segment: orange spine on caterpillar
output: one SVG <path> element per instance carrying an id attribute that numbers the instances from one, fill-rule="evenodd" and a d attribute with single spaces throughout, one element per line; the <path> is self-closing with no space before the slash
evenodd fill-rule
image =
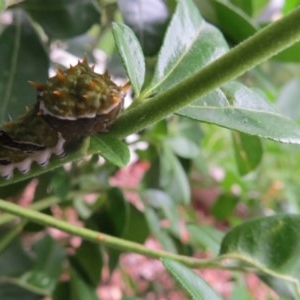
<path id="1" fill-rule="evenodd" d="M 120 87 L 110 80 L 110 76 L 106 73 L 102 75 L 94 72 L 93 67 L 89 66 L 86 57 L 76 65 L 64 70 L 58 68 L 55 75 L 45 83 L 29 82 L 37 91 L 37 101 L 33 107 L 15 121 L 6 122 L 0 129 L 0 177 L 8 179 L 12 177 L 15 169 L 27 174 L 34 162 L 42 166 L 46 166 L 52 155 L 63 156 L 67 145 L 79 142 L 86 137 L 96 133 L 106 132 L 108 128 L 115 120 L 122 109 L 124 100 L 129 84 Z"/>

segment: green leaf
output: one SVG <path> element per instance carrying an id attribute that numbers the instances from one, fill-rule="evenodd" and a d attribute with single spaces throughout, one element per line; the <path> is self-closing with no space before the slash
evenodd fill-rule
<path id="1" fill-rule="evenodd" d="M 107 194 L 107 204 L 106 209 L 104 213 L 109 219 L 114 230 L 114 235 L 122 238 L 127 240 L 134 241 L 139 243 L 143 243 L 147 237 L 149 232 L 146 222 L 144 214 L 138 210 L 135 206 L 129 203 L 124 196 L 121 190 L 117 188 L 111 188 Z M 138 226 L 139 230 L 135 230 Z"/>
<path id="2" fill-rule="evenodd" d="M 213 290 L 211 286 L 199 276 L 192 271 L 190 269 L 179 263 L 169 259 L 163 259 L 162 261 L 164 265 L 171 275 L 181 284 L 183 288 L 192 299 L 199 300 L 222 300 L 222 297 L 214 290 Z"/>
<path id="3" fill-rule="evenodd" d="M 245 285 L 246 284 L 240 283 L 242 282 L 237 282 L 237 283 L 233 288 L 230 300 L 251 300 L 254 298 L 250 295 L 249 291 Z M 239 281 L 241 281 L 240 279 Z"/>
<path id="4" fill-rule="evenodd" d="M 276 272 L 296 276 L 300 275 L 300 261 L 299 257 L 300 245 L 300 216 L 291 214 L 280 214 L 269 217 L 262 217 L 248 221 L 234 228 L 226 234 L 222 242 L 220 252 L 221 256 L 225 254 L 229 255 L 233 253 L 246 258 L 251 262 L 259 264 L 265 268 L 270 269 Z"/>
<path id="5" fill-rule="evenodd" d="M 73 268 L 70 272 L 71 276 L 71 280 L 70 284 L 71 290 L 71 295 L 70 299 L 75 300 L 98 300 L 98 298 L 95 291 L 93 286 L 87 284 L 81 277 Z"/>
<path id="6" fill-rule="evenodd" d="M 55 290 L 52 294 L 52 300 L 58 300 L 67 299 L 71 299 L 71 286 L 70 281 L 63 281 L 65 282 L 60 282 L 57 286 Z"/>
<path id="7" fill-rule="evenodd" d="M 136 37 L 133 32 L 130 28 L 123 24 L 119 24 L 113 23 L 113 33 L 117 48 L 122 60 L 124 66 L 126 70 L 132 86 L 137 98 L 141 90 L 142 86 L 144 82 L 145 74 L 145 65 L 144 56 L 140 45 Z"/>
<path id="8" fill-rule="evenodd" d="M 0 76 L 0 124 L 7 120 L 9 116 L 15 118 L 23 113 L 26 106 L 35 103 L 36 95 L 36 91 L 28 84 L 28 80 L 39 81 L 45 81 L 48 77 L 48 58 L 44 48 L 36 32 L 29 21 L 26 15 L 18 10 L 14 15 L 14 23 L 6 27 L 0 36 L 0 67 L 1 71 Z"/>
<path id="9" fill-rule="evenodd" d="M 294 45 L 279 53 L 278 55 L 274 56 L 274 59 L 276 59 L 283 62 L 292 62 L 299 63 L 300 59 L 300 42 L 298 42 L 294 44 Z"/>
<path id="10" fill-rule="evenodd" d="M 160 51 L 155 71 L 151 82 L 143 91 L 143 96 L 149 96 L 156 92 L 163 91 L 173 86 L 180 81 L 194 73 L 208 63 L 213 61 L 227 51 L 228 47 L 221 33 L 214 27 L 205 22 L 199 13 L 197 8 L 194 4 L 192 0 L 179 1 L 175 12 L 167 30 L 162 47 Z"/>
<path id="11" fill-rule="evenodd" d="M 298 120 L 300 117 L 300 107 L 299 103 L 300 93 L 300 80 L 298 79 L 293 79 L 285 84 L 280 91 L 276 102 L 277 106 L 281 113 L 289 117 L 294 120 Z"/>
<path id="12" fill-rule="evenodd" d="M 40 270 L 47 274 L 54 279 L 58 279 L 61 273 L 62 267 L 62 263 L 65 257 L 65 251 L 63 247 L 55 240 L 51 236 L 47 235 L 42 238 L 36 242 L 33 246 L 33 250 L 35 254 L 35 261 L 34 270 Z"/>
<path id="13" fill-rule="evenodd" d="M 287 1 L 283 1 L 285 2 L 283 8 L 282 7 L 282 12 L 285 14 L 287 14 L 297 7 L 300 3 L 300 1 L 298 0 L 291 0 Z"/>
<path id="14" fill-rule="evenodd" d="M 128 162 L 130 157 L 130 153 L 126 144 L 118 139 L 108 135 L 99 135 L 91 137 L 91 138 L 89 150 L 90 153 L 97 153 L 104 157 L 107 160 L 113 164 L 120 167 L 125 167 Z"/>
<path id="15" fill-rule="evenodd" d="M 257 29 L 258 29 L 252 21 L 251 18 L 240 9 L 233 5 L 227 2 L 225 3 L 218 0 L 214 0 L 215 6 L 218 22 L 218 26 L 223 33 L 236 43 L 238 43 L 242 41 L 256 33 Z M 251 1 L 244 1 L 244 3 L 248 3 Z"/>
<path id="16" fill-rule="evenodd" d="M 120 189 L 116 188 L 113 188 L 108 191 L 107 196 L 105 200 L 105 205 L 101 205 L 89 219 L 88 223 L 88 227 L 92 227 L 102 232 L 140 243 L 144 242 L 148 235 L 148 228 L 146 223 L 144 214 L 127 201 L 124 197 Z M 137 227 L 140 230 L 136 230 Z"/>
<path id="17" fill-rule="evenodd" d="M 26 10 L 35 21 L 41 25 L 45 32 L 51 38 L 63 39 L 73 37 L 85 33 L 92 25 L 100 22 L 100 15 L 98 5 L 92 0 L 62 0 L 58 1 L 48 0 L 27 0 L 19 5 Z"/>
<path id="18" fill-rule="evenodd" d="M 6 9 L 7 3 L 6 5 L 6 0 L 0 0 L 0 12 L 4 11 Z"/>
<path id="19" fill-rule="evenodd" d="M 250 172 L 254 170 L 260 163 L 262 158 L 263 152 L 262 146 L 261 142 L 259 138 L 255 136 L 246 135 L 242 133 L 232 132 L 233 142 L 235 153 L 237 163 L 239 172 L 241 175 L 245 175 Z"/>
<path id="20" fill-rule="evenodd" d="M 226 220 L 231 216 L 232 216 L 234 210 L 239 200 L 239 198 L 233 195 L 229 194 L 223 194 L 218 197 L 218 198 L 214 203 L 211 208 L 211 212 L 214 217 L 219 220 Z"/>
<path id="21" fill-rule="evenodd" d="M 207 250 L 212 253 L 216 255 L 218 254 L 220 246 L 223 236 L 224 236 L 222 232 L 212 227 L 196 224 L 188 224 L 187 227 L 190 237 L 190 242 L 198 248 L 200 248 L 204 250 Z"/>
<path id="22" fill-rule="evenodd" d="M 99 284 L 101 278 L 102 270 L 102 256 L 100 246 L 94 243 L 87 241 L 83 241 L 79 248 L 77 248 L 75 255 L 70 257 L 70 261 L 73 268 L 76 269 L 77 273 L 81 275 L 85 280 L 87 282 L 91 285 L 95 287 Z"/>
<path id="23" fill-rule="evenodd" d="M 53 240 L 47 236 L 37 242 L 32 248 L 31 259 L 29 256 L 24 250 L 18 239 L 14 240 L 0 256 L 0 296 L 6 295 L 3 299 L 14 299 L 7 295 L 19 295 L 21 290 L 26 295 L 33 292 L 37 294 L 48 295 L 52 292 L 61 274 L 62 264 L 65 254 L 63 249 Z M 14 291 L 12 292 L 10 287 L 12 284 Z M 28 298 L 32 300 L 36 298 Z"/>
<path id="24" fill-rule="evenodd" d="M 97 230 L 114 236 L 121 237 L 126 229 L 129 218 L 128 208 L 129 204 L 124 198 L 122 192 L 117 188 L 113 188 L 108 190 L 107 195 L 103 197 L 100 206 L 95 208 L 93 213 L 88 220 L 88 227 L 98 228 Z M 116 219 L 116 214 L 118 216 Z"/>
<path id="25" fill-rule="evenodd" d="M 168 21 L 169 21 L 169 12 L 167 4 L 164 0 L 146 0 L 148 1 L 138 0 L 134 1 L 130 0 L 118 0 L 118 6 L 123 18 L 125 24 L 126 24 L 133 30 L 137 37 L 142 47 L 145 56 L 151 56 L 156 55 L 161 46 L 161 45 Z"/>
<path id="26" fill-rule="evenodd" d="M 34 293 L 31 292 L 25 289 L 12 284 L 6 283 L 7 282 L 3 283 L 0 283 L 0 299 L 11 300 L 20 300 L 18 299 L 27 300 L 39 300 L 41 299 L 41 295 Z"/>
<path id="27" fill-rule="evenodd" d="M 119 265 L 120 256 L 122 255 L 122 251 L 121 251 L 117 249 L 111 248 L 107 248 L 106 250 L 105 248 L 106 254 L 107 254 L 109 258 L 109 262 L 108 265 L 110 273 L 112 273 Z"/>
<path id="28" fill-rule="evenodd" d="M 165 191 L 172 199 L 175 203 L 179 204 L 189 204 L 191 196 L 190 190 L 190 186 L 188 181 L 187 176 L 180 162 L 176 156 L 170 150 L 167 146 L 165 146 L 160 156 L 160 178 L 159 176 L 160 185 Z"/>
<path id="29" fill-rule="evenodd" d="M 167 193 L 163 191 L 155 189 L 148 189 L 146 190 L 141 192 L 141 197 L 143 201 L 145 206 L 149 207 L 150 206 L 156 209 L 161 211 L 164 216 L 170 223 L 170 228 L 173 232 L 177 232 L 177 236 L 179 234 L 180 230 L 180 219 L 177 210 L 177 206 Z"/>
<path id="30" fill-rule="evenodd" d="M 252 1 L 236 0 L 230 0 L 231 3 L 242 10 L 248 15 L 251 15 L 252 13 Z"/>
<path id="31" fill-rule="evenodd" d="M 2 187 L 0 187 L 0 194 L 2 199 L 5 199 L 9 197 L 14 196 L 18 194 L 21 194 L 22 192 L 26 187 L 29 182 L 30 181 L 22 181 L 24 182 L 19 182 L 15 184 L 12 184 L 8 186 Z M 2 225 L 2 219 L 0 216 L 0 225 Z M 1 184 L 1 179 L 0 182 Z"/>
<path id="32" fill-rule="evenodd" d="M 145 218 L 146 216 L 147 221 L 151 234 L 155 237 L 165 250 L 172 253 L 176 253 L 177 252 L 176 247 L 173 241 L 167 231 L 162 228 L 160 224 L 160 219 L 155 211 L 152 207 L 146 207 L 144 212 Z"/>
<path id="33" fill-rule="evenodd" d="M 20 279 L 24 286 L 30 289 L 39 289 L 46 294 L 52 292 L 61 274 L 62 268 L 62 264 L 65 257 L 65 252 L 63 248 L 54 240 L 50 236 L 45 236 L 34 245 L 33 250 L 35 254 L 35 262 L 33 268 L 27 272 L 22 275 Z"/>
<path id="34" fill-rule="evenodd" d="M 291 214 L 279 214 L 269 217 L 264 217 L 251 220 L 240 225 L 234 228 L 226 234 L 221 244 L 220 254 L 225 257 L 233 259 L 247 266 L 252 266 L 261 274 L 266 274 L 282 285 L 285 285 L 288 293 L 294 293 L 296 288 L 299 292 L 298 280 L 300 273 L 300 261 L 299 257 L 300 245 L 300 216 Z M 293 297 L 288 299 L 294 299 Z"/>
<path id="35" fill-rule="evenodd" d="M 139 243 L 144 243 L 149 234 L 149 228 L 148 228 L 144 213 L 137 209 L 134 205 L 129 205 L 130 208 L 128 216 L 128 223 L 126 227 L 126 231 L 124 231 L 122 238 L 125 239 Z"/>
<path id="36" fill-rule="evenodd" d="M 217 19 L 215 10 L 214 3 L 212 0 L 194 0 L 195 3 L 199 9 L 201 13 L 201 14 L 206 21 L 210 23 L 215 24 L 217 23 Z"/>
<path id="37" fill-rule="evenodd" d="M 273 58 L 283 62 L 294 62 L 299 63 L 300 59 L 300 42 L 298 42 L 293 45 L 285 50 L 281 52 Z M 299 6 L 300 2 L 299 0 L 291 0 L 287 1 L 284 1 L 284 4 L 282 8 L 282 13 L 285 15 L 289 13 L 293 10 L 298 6 Z"/>
<path id="38" fill-rule="evenodd" d="M 199 146 L 189 139 L 183 136 L 171 136 L 166 139 L 166 143 L 172 150 L 175 154 L 179 156 L 184 158 L 191 159 L 195 158 L 199 155 L 200 151 Z"/>
<path id="39" fill-rule="evenodd" d="M 66 172 L 60 172 L 58 171 L 52 178 L 51 182 L 50 183 L 50 188 L 53 194 L 56 195 L 63 200 L 68 194 L 72 188 L 71 179 Z M 48 178 L 43 178 L 43 181 L 44 183 L 47 179 Z M 49 185 L 47 187 L 49 190 Z"/>
<path id="40" fill-rule="evenodd" d="M 269 4 L 269 0 L 251 0 L 253 9 L 253 15 L 258 18 L 267 10 Z"/>
<path id="41" fill-rule="evenodd" d="M 233 193 L 233 187 L 236 186 L 240 189 L 241 189 L 241 192 L 249 190 L 248 189 L 247 184 L 247 180 L 238 174 L 235 170 L 228 168 L 228 169 L 225 174 L 225 175 L 220 183 L 220 187 L 224 193 L 231 194 Z M 223 154 L 222 158 L 224 161 L 224 157 L 229 154 Z"/>
<path id="42" fill-rule="evenodd" d="M 277 109 L 260 94 L 255 92 L 236 82 L 231 82 L 211 93 L 207 96 L 194 102 L 178 112 L 178 114 L 184 116 L 200 121 L 214 124 L 251 135 L 267 138 L 279 142 L 300 144 L 300 130 L 299 126 L 289 119 L 279 113 Z"/>
<path id="43" fill-rule="evenodd" d="M 172 136 L 182 136 L 186 138 L 191 142 L 198 147 L 198 152 L 199 150 L 201 141 L 204 136 L 204 133 L 202 132 L 201 125 L 198 123 L 186 118 L 180 118 L 173 123 L 171 122 L 168 123 L 169 130 Z M 176 153 L 174 149 L 172 150 Z M 176 124 L 174 127 L 174 123 Z"/>
<path id="44" fill-rule="evenodd" d="M 29 269 L 33 267 L 33 260 L 30 256 L 24 249 L 20 238 L 15 238 L 5 249 L 5 250 L 0 253 L 0 277 L 5 276 L 14 277 L 19 276 L 25 272 Z M 1 228 L 0 236 L 1 240 L 6 234 L 5 226 Z"/>
<path id="45" fill-rule="evenodd" d="M 111 188 L 107 193 L 107 202 L 106 211 L 105 213 L 110 220 L 111 220 L 112 226 L 114 229 L 114 235 L 119 237 L 123 237 L 126 232 L 127 231 L 130 220 L 130 209 L 129 204 L 124 197 L 122 191 L 118 188 Z"/>

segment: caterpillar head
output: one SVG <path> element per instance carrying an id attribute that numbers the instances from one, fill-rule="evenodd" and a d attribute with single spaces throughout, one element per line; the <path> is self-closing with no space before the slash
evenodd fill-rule
<path id="1" fill-rule="evenodd" d="M 128 88 L 128 84 L 122 87 L 116 85 L 110 78 L 108 74 L 101 75 L 94 72 L 93 68 L 88 65 L 86 57 L 81 62 L 79 61 L 77 65 L 65 70 L 58 68 L 55 76 L 51 77 L 45 84 L 30 82 L 38 90 L 38 106 L 39 114 L 53 127 L 60 131 L 66 140 L 73 141 L 96 132 L 101 132 L 106 131 L 108 126 L 113 123 L 122 108 L 123 102 Z"/>

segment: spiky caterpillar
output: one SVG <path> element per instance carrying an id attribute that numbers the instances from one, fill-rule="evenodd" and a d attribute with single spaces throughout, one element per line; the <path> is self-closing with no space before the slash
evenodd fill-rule
<path id="1" fill-rule="evenodd" d="M 58 69 L 55 76 L 49 78 L 45 84 L 30 82 L 37 91 L 37 102 L 33 107 L 15 121 L 6 122 L 0 129 L 0 176 L 6 179 L 12 178 L 15 168 L 24 174 L 31 170 L 31 164 L 36 163 L 42 166 L 46 166 L 52 155 L 62 156 L 69 145 L 80 141 L 85 137 L 93 134 L 107 131 L 108 126 L 113 123 L 121 110 L 128 85 L 121 87 L 112 82 L 108 74 L 101 75 L 94 72 L 93 67 L 89 66 L 85 58 L 75 66 L 71 66 L 67 70 Z"/>

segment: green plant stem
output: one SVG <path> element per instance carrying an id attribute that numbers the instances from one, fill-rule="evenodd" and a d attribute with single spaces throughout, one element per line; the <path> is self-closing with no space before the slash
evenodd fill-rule
<path id="1" fill-rule="evenodd" d="M 266 267 L 250 257 L 237 253 L 230 253 L 223 255 L 219 256 L 220 260 L 225 259 L 223 260 L 227 262 L 227 264 L 231 264 L 232 261 L 239 262 L 243 262 L 244 265 L 247 265 L 262 274 L 267 274 L 273 277 L 286 282 L 292 284 L 294 290 L 297 296 L 297 299 L 300 299 L 300 294 L 299 283 L 297 278 L 286 274 L 277 272 L 275 270 Z"/>
<path id="2" fill-rule="evenodd" d="M 0 199 L 0 209 L 8 213 L 24 218 L 28 219 L 39 224 L 56 228 L 72 235 L 78 236 L 86 240 L 92 241 L 92 242 L 106 245 L 120 250 L 138 253 L 150 257 L 159 259 L 162 258 L 168 258 L 173 259 L 186 265 L 192 267 L 214 267 L 223 268 L 217 261 L 219 259 L 207 259 L 201 260 L 185 256 L 175 254 L 164 251 L 151 249 L 140 244 L 105 234 L 81 227 L 76 226 L 67 222 L 57 219 L 53 217 L 28 208 L 23 207 Z"/>
<path id="3" fill-rule="evenodd" d="M 51 196 L 39 201 L 34 203 L 29 206 L 30 209 L 39 211 L 50 207 L 51 206 L 60 202 L 60 200 L 59 198 L 55 196 Z M 6 223 L 13 221 L 17 218 L 15 215 L 9 214 L 4 214 L 0 216 L 0 226 Z"/>
<path id="4" fill-rule="evenodd" d="M 235 78 L 241 75 L 252 68 L 283 50 L 297 42 L 300 38 L 300 6 L 291 13 L 263 29 L 234 48 L 218 59 L 176 85 L 168 90 L 154 97 L 150 100 L 123 113 L 111 128 L 110 132 L 120 138 L 123 138 L 132 133 L 137 132 L 152 124 L 165 118 L 166 116 L 175 112 L 199 98 L 201 98 L 218 87 Z"/>

